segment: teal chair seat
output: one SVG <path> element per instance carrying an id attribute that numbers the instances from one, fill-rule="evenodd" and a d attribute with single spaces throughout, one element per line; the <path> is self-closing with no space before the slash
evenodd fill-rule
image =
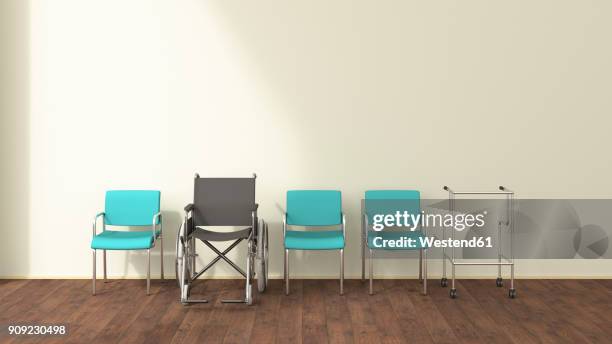
<path id="1" fill-rule="evenodd" d="M 128 250 L 149 249 L 153 247 L 154 238 L 152 232 L 147 230 L 139 231 L 118 231 L 106 230 L 95 236 L 91 243 L 91 249 L 118 250 Z M 159 229 L 156 234 L 159 236 Z"/>
<path id="2" fill-rule="evenodd" d="M 288 249 L 311 250 L 333 250 L 344 249 L 345 244 L 342 230 L 324 231 L 293 231 L 287 230 L 285 236 L 285 248 Z"/>
<path id="3" fill-rule="evenodd" d="M 368 231 L 368 243 L 367 241 L 368 248 L 375 250 L 389 250 L 393 251 L 400 250 L 418 250 L 428 248 L 426 244 L 422 246 L 420 238 L 426 237 L 422 231 L 387 232 L 383 231 L 379 232 L 372 231 Z M 378 236 L 383 240 L 396 240 L 400 239 L 409 238 L 415 240 L 414 246 L 410 247 L 378 247 L 374 245 L 374 241 Z M 381 246 L 380 240 L 376 241 Z"/>

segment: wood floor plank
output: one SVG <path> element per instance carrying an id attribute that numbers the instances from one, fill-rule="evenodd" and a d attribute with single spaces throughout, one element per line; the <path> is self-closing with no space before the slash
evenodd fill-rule
<path id="1" fill-rule="evenodd" d="M 223 339 L 223 343 L 227 344 L 240 343 L 248 343 L 250 339 L 255 321 L 255 316 L 257 311 L 256 306 L 244 304 L 227 304 L 226 309 L 227 315 L 229 319 L 228 324 L 229 327 Z M 237 295 L 233 298 L 240 299 L 245 298 L 245 292 L 246 280 L 237 280 L 233 288 Z M 252 291 L 255 297 L 257 297 L 257 286 L 252 284 Z"/>
<path id="2" fill-rule="evenodd" d="M 141 280 L 114 280 L 102 286 L 105 288 L 102 293 L 111 297 L 117 297 L 116 294 L 120 292 L 127 294 L 129 297 L 129 301 L 119 306 L 118 312 L 115 315 L 97 335 L 95 340 L 105 343 L 118 342 L 117 338 L 121 338 L 128 330 L 132 323 L 136 321 L 144 309 L 147 309 L 154 298 L 154 293 L 158 292 L 157 284 L 152 281 L 151 291 L 153 295 L 146 296 L 145 283 Z"/>
<path id="3" fill-rule="evenodd" d="M 481 280 L 477 282 L 481 287 L 481 291 L 488 294 L 502 305 L 510 314 L 514 315 L 517 320 L 514 324 L 522 324 L 539 341 L 546 343 L 569 343 L 568 337 L 560 337 L 559 330 L 565 331 L 565 329 L 557 329 L 554 322 L 551 318 L 546 316 L 549 311 L 542 304 L 540 300 L 526 292 L 524 288 L 530 281 L 521 282 L 517 289 L 518 297 L 515 299 L 508 298 L 504 293 L 508 291 L 501 288 L 496 288 L 492 281 L 483 281 Z"/>
<path id="4" fill-rule="evenodd" d="M 459 296 L 455 299 L 451 299 L 446 291 L 437 288 L 429 291 L 429 295 L 435 306 L 440 313 L 446 320 L 447 323 L 461 343 L 476 343 L 482 340 L 478 330 L 474 327 L 472 322 L 461 306 L 470 302 L 470 294 L 468 291 L 460 287 L 462 282 L 457 282 L 457 287 Z"/>
<path id="5" fill-rule="evenodd" d="M 171 343 L 190 343 L 197 342 L 204 331 L 204 328 L 209 325 L 211 320 L 217 309 L 221 306 L 219 303 L 219 298 L 223 291 L 223 281 L 205 280 L 194 281 L 191 297 L 195 299 L 205 299 L 209 301 L 208 303 L 191 304 L 183 306 L 186 313 L 184 318 L 172 339 Z"/>
<path id="6" fill-rule="evenodd" d="M 554 338 L 557 343 L 565 342 L 578 343 L 589 343 L 591 342 L 585 334 L 580 331 L 561 314 L 555 310 L 553 305 L 559 302 L 559 297 L 550 291 L 544 292 L 537 287 L 537 281 L 529 281 L 522 285 L 522 291 L 529 296 L 512 301 L 521 301 L 525 300 L 532 306 L 536 313 L 546 315 L 546 323 L 548 328 L 553 330 L 555 334 Z"/>
<path id="7" fill-rule="evenodd" d="M 93 341 L 97 336 L 118 313 L 122 305 L 129 304 L 132 300 L 132 296 L 133 288 L 122 281 L 111 281 L 113 282 L 104 284 L 104 292 L 98 295 L 89 297 L 90 301 L 92 298 L 95 302 L 90 305 L 89 309 L 81 308 L 78 317 L 75 318 L 71 327 L 71 334 L 68 340 L 69 343 L 81 343 Z M 82 290 L 83 294 L 88 294 L 86 290 Z M 129 288 L 126 292 L 125 288 Z"/>
<path id="8" fill-rule="evenodd" d="M 379 291 L 372 295 L 365 294 L 364 297 L 366 299 L 373 314 L 373 318 L 377 327 L 380 342 L 385 343 L 403 343 L 405 342 L 402 329 L 403 324 L 398 319 L 395 313 L 390 311 L 392 307 L 387 295 L 391 293 L 397 293 L 399 297 L 403 297 L 395 288 L 389 289 L 384 287 L 388 285 L 384 283 L 376 283 L 382 287 Z"/>
<path id="9" fill-rule="evenodd" d="M 0 312 L 4 312 L 4 299 L 11 296 L 10 295 L 14 292 L 21 289 L 21 288 L 26 286 L 31 280 L 0 280 Z"/>
<path id="10" fill-rule="evenodd" d="M 302 290 L 302 280 L 291 280 L 290 283 L 291 289 L 289 295 L 283 295 L 281 299 L 279 322 L 277 330 L 277 342 L 282 343 L 302 343 L 303 339 L 302 332 L 302 313 L 303 299 Z"/>
<path id="11" fill-rule="evenodd" d="M 222 304 L 219 299 L 244 297 L 244 280 L 201 280 L 195 282 L 192 296 L 209 298 L 210 304 L 181 305 L 179 301 L 179 290 L 174 280 L 152 281 L 152 296 L 146 296 L 144 280 L 115 280 L 98 285 L 98 295 L 91 297 L 91 282 L 87 280 L 54 280 L 0 281 L 0 324 L 30 323 L 35 324 L 68 324 L 69 335 L 62 337 L 9 336 L 3 327 L 0 337 L 1 343 L 176 343 L 302 343 L 498 343 L 603 343 L 612 338 L 612 319 L 609 315 L 609 306 L 612 293 L 612 283 L 598 280 L 522 280 L 517 283 L 518 298 L 507 298 L 507 287 L 497 289 L 494 280 L 462 280 L 457 282 L 458 299 L 449 299 L 448 288 L 442 288 L 431 279 L 428 296 L 421 295 L 421 284 L 415 280 L 375 280 L 375 295 L 368 296 L 368 284 L 359 280 L 345 280 L 345 296 L 339 295 L 338 280 L 329 280 L 292 280 L 290 296 L 284 296 L 284 286 L 282 280 L 272 280 L 265 293 L 256 293 L 256 302 L 252 307 L 241 304 Z"/>
<path id="12" fill-rule="evenodd" d="M 478 299 L 482 293 L 476 288 L 470 288 L 469 280 L 457 284 L 458 292 L 461 296 L 456 306 L 461 310 L 464 315 L 465 319 L 471 323 L 472 327 L 476 332 L 481 341 L 485 342 L 506 343 L 513 343 L 511 338 L 498 324 L 497 312 L 491 316 L 488 312 L 483 312 L 482 308 L 478 303 Z M 456 301 L 451 299 L 445 289 L 442 295 L 450 301 Z M 498 312 L 503 310 L 498 309 Z"/>
<path id="13" fill-rule="evenodd" d="M 204 327 L 211 316 L 213 312 L 212 305 L 202 304 L 184 305 L 183 311 L 185 315 L 178 328 L 171 340 L 170 343 L 175 344 L 196 342 L 201 332 L 200 329 Z"/>
<path id="14" fill-rule="evenodd" d="M 58 303 L 62 298 L 62 292 L 66 292 L 63 287 L 71 285 L 70 281 L 59 281 L 59 284 L 55 284 L 55 287 L 48 288 L 46 294 L 37 300 L 36 306 L 28 309 L 22 312 L 18 312 L 11 321 L 24 324 L 30 324 L 34 323 L 43 324 L 52 324 L 47 318 L 57 309 Z M 17 338 L 13 338 L 10 340 L 4 340 L 0 337 L 0 342 L 5 343 L 13 343 L 18 341 L 20 343 L 33 343 L 42 338 L 33 336 L 17 340 Z"/>
<path id="15" fill-rule="evenodd" d="M 428 332 L 423 330 L 425 325 L 423 321 L 422 314 L 418 314 L 413 304 L 408 296 L 409 293 L 418 292 L 413 284 L 406 281 L 388 280 L 384 280 L 383 283 L 388 286 L 386 296 L 388 299 L 392 309 L 401 325 L 403 336 L 407 342 L 426 343 L 433 343 L 433 339 Z"/>
<path id="16" fill-rule="evenodd" d="M 446 318 L 440 313 L 431 297 L 423 297 L 417 292 L 413 292 L 409 293 L 409 297 L 415 308 L 416 314 L 422 314 L 423 323 L 425 328 L 429 333 L 435 343 L 456 343 L 460 341 L 454 333 Z"/>
<path id="17" fill-rule="evenodd" d="M 164 292 L 167 286 L 159 285 L 154 289 L 149 297 L 152 298 L 147 307 L 141 310 L 136 320 L 129 325 L 119 343 L 133 343 L 156 342 L 156 338 L 152 337 L 152 334 L 156 326 L 171 304 L 168 299 L 163 297 Z"/>
<path id="18" fill-rule="evenodd" d="M 327 334 L 324 290 L 319 282 L 315 280 L 304 280 L 302 283 L 303 292 L 302 293 L 302 334 L 304 343 L 311 343 L 315 344 L 328 342 L 328 338 Z"/>
<path id="19" fill-rule="evenodd" d="M 258 294 L 256 302 L 256 310 L 255 320 L 251 334 L 251 343 L 260 343 L 264 344 L 276 342 L 276 337 L 278 329 L 281 298 L 283 298 L 283 284 L 281 280 L 270 280 L 267 288 L 264 294 Z"/>
<path id="20" fill-rule="evenodd" d="M 368 293 L 366 287 L 366 283 L 364 283 L 359 280 L 347 280 L 345 283 L 345 287 L 347 291 L 345 296 L 350 319 L 353 331 L 354 338 L 356 343 L 376 343 L 380 341 L 379 339 L 382 334 L 378 334 L 378 328 L 370 307 L 369 302 L 367 302 Z"/>
<path id="21" fill-rule="evenodd" d="M 163 293 L 168 293 L 165 295 L 159 295 L 166 299 L 169 305 L 166 311 L 160 319 L 151 334 L 147 336 L 146 342 L 151 343 L 159 342 L 160 343 L 169 343 L 171 342 L 183 320 L 188 312 L 186 310 L 184 305 L 179 302 L 180 294 L 175 281 L 171 280 L 161 282 L 165 285 L 168 284 L 168 288 L 164 288 Z"/>
<path id="22" fill-rule="evenodd" d="M 478 307 L 492 319 L 493 319 L 498 329 L 502 331 L 516 344 L 535 343 L 542 343 L 541 338 L 529 330 L 518 316 L 512 312 L 511 308 L 508 307 L 508 300 L 503 291 L 493 285 L 495 283 L 490 280 L 483 281 L 473 280 L 467 280 L 461 282 L 460 289 L 460 293 L 463 285 L 466 289 L 473 290 L 475 294 L 474 299 L 477 303 L 476 307 Z M 448 294 L 448 288 L 443 288 L 445 289 Z"/>
<path id="23" fill-rule="evenodd" d="M 197 339 L 196 342 L 207 343 L 222 343 L 229 329 L 229 323 L 231 320 L 227 308 L 234 305 L 225 304 L 220 301 L 223 299 L 233 298 L 237 297 L 236 292 L 233 288 L 236 281 L 228 280 L 205 280 L 206 289 L 205 293 L 206 297 L 212 296 L 210 302 L 211 312 L 207 320 L 198 327 L 194 327 L 190 336 Z"/>
<path id="24" fill-rule="evenodd" d="M 533 280 L 527 285 L 534 289 L 527 289 L 529 293 L 551 301 L 546 303 L 549 307 L 563 319 L 565 319 L 567 326 L 571 326 L 586 337 L 590 342 L 599 343 L 609 340 L 612 334 L 612 330 L 609 326 L 599 327 L 597 322 L 598 318 L 591 315 L 582 305 L 575 302 L 577 298 L 581 296 L 579 290 L 561 287 L 561 284 L 548 281 L 541 281 Z M 562 283 L 568 287 L 569 283 Z M 567 319 L 572 319 L 571 324 Z"/>
<path id="25" fill-rule="evenodd" d="M 31 308 L 21 316 L 29 322 L 40 324 L 58 325 L 62 325 L 67 316 L 76 310 L 84 299 L 81 291 L 87 284 L 82 280 L 80 284 L 70 280 L 65 280 L 54 292 L 46 297 L 35 307 Z M 38 343 L 43 342 L 47 343 L 52 338 L 40 337 L 30 337 L 19 341 L 19 343 Z"/>
<path id="26" fill-rule="evenodd" d="M 325 286 L 322 288 L 324 291 L 325 313 L 327 333 L 327 336 L 330 343 L 354 343 L 354 337 L 352 325 L 348 313 L 347 299 L 345 295 L 340 295 L 338 281 L 334 280 L 325 280 L 320 282 Z M 351 292 L 350 290 L 346 292 Z"/>
<path id="27" fill-rule="evenodd" d="M 0 315 L 0 324 L 5 324 L 10 320 L 16 322 L 28 321 L 24 319 L 20 316 L 24 314 L 24 305 L 29 305 L 34 304 L 39 300 L 44 297 L 51 294 L 64 282 L 60 280 L 31 280 L 30 283 L 15 291 L 7 299 L 2 301 L 2 307 Z"/>
<path id="28" fill-rule="evenodd" d="M 550 290 L 558 301 L 556 302 L 567 307 L 562 311 L 569 316 L 582 317 L 578 321 L 579 323 L 588 322 L 596 327 L 587 334 L 594 335 L 597 339 L 600 331 L 604 333 L 606 337 L 612 338 L 612 320 L 608 314 L 604 312 L 598 305 L 610 303 L 610 298 L 606 297 L 602 298 L 600 292 L 593 292 L 593 284 L 585 285 L 585 281 L 568 280 L 558 284 L 554 281 L 538 282 L 547 284 L 541 288 Z M 580 294 L 580 299 L 575 296 Z M 589 328 L 591 327 L 585 327 L 581 325 L 580 327 Z"/>

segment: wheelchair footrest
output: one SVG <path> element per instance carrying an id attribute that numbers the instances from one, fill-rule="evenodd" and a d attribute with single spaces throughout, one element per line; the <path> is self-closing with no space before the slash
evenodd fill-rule
<path id="1" fill-rule="evenodd" d="M 184 304 L 199 303 L 207 303 L 210 301 L 203 299 L 201 300 L 190 300 L 182 301 L 180 302 Z"/>
<path id="2" fill-rule="evenodd" d="M 221 300 L 222 303 L 246 303 L 248 302 L 244 299 L 230 299 L 226 300 Z"/>

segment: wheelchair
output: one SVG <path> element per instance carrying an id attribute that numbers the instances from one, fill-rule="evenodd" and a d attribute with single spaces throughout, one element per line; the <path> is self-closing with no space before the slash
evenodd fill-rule
<path id="1" fill-rule="evenodd" d="M 255 201 L 255 186 L 256 174 L 251 178 L 202 178 L 196 173 L 194 181 L 194 201 L 184 208 L 185 216 L 177 235 L 175 270 L 181 293 L 180 302 L 185 305 L 195 303 L 208 303 L 207 299 L 191 299 L 191 290 L 194 282 L 215 264 L 222 260 L 226 262 L 246 279 L 244 299 L 232 300 L 220 300 L 224 303 L 244 303 L 248 305 L 253 304 L 254 296 L 252 290 L 253 279 L 257 277 L 257 287 L 259 292 L 264 292 L 268 283 L 268 225 L 263 219 L 259 219 L 257 215 L 258 205 Z M 218 256 L 200 270 L 196 269 L 196 240 L 200 240 Z M 247 245 L 246 271 L 228 258 L 227 254 L 245 240 Z M 238 230 L 227 232 L 213 231 L 206 227 L 229 226 L 238 227 Z M 215 242 L 232 242 L 227 248 L 221 250 L 214 246 Z"/>

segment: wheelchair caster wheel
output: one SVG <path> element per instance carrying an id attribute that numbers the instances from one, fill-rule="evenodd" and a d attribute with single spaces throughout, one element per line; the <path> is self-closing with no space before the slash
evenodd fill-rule
<path id="1" fill-rule="evenodd" d="M 516 290 L 514 289 L 509 289 L 509 298 L 513 298 L 512 299 L 516 298 Z"/>
<path id="2" fill-rule="evenodd" d="M 447 287 L 448 283 L 448 282 L 447 278 L 442 278 L 440 282 L 441 287 Z"/>
<path id="3" fill-rule="evenodd" d="M 454 299 L 457 297 L 457 290 L 455 289 L 451 289 L 449 295 L 450 293 L 450 297 Z"/>
<path id="4" fill-rule="evenodd" d="M 503 282 L 502 278 L 498 277 L 496 280 L 496 283 L 497 287 L 501 287 L 503 286 Z"/>

